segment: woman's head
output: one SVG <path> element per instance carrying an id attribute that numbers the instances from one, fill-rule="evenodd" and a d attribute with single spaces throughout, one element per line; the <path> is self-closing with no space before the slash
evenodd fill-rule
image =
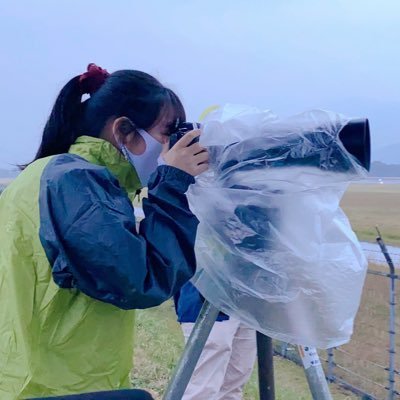
<path id="1" fill-rule="evenodd" d="M 173 91 L 165 87 L 156 79 L 150 75 L 143 72 L 132 70 L 121 70 L 110 74 L 95 65 L 90 64 L 87 72 L 70 80 L 60 92 L 44 129 L 41 145 L 34 159 L 67 152 L 78 136 L 85 135 L 104 138 L 118 147 L 120 143 L 124 145 L 134 153 L 139 154 L 145 149 L 145 144 L 137 130 L 145 130 L 159 142 L 163 144 L 178 119 L 185 120 L 185 111 L 179 99 Z M 88 99 L 82 102 L 82 96 L 87 93 L 91 95 Z"/>

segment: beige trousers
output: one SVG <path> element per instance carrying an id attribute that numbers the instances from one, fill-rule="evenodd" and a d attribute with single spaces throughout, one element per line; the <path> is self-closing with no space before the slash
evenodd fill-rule
<path id="1" fill-rule="evenodd" d="M 182 400 L 238 400 L 242 399 L 242 393 L 244 385 L 250 378 L 254 365 L 256 357 L 256 334 L 254 330 L 249 328 L 237 320 L 230 318 L 229 320 L 216 322 L 213 327 Z M 193 328 L 194 323 L 182 323 L 181 326 L 185 337 L 185 341 L 187 341 Z"/>

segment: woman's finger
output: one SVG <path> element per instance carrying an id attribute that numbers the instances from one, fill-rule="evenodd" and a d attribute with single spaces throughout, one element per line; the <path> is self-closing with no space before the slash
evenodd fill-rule
<path id="1" fill-rule="evenodd" d="M 195 155 L 202 152 L 207 151 L 207 149 L 200 144 L 201 143 L 196 142 L 194 143 L 188 147 L 192 153 L 193 154 Z"/>
<path id="2" fill-rule="evenodd" d="M 196 138 L 200 136 L 201 132 L 200 130 L 194 130 L 187 133 L 176 143 L 174 147 L 177 149 L 182 148 L 188 147 L 191 142 Z"/>
<path id="3" fill-rule="evenodd" d="M 193 159 L 194 163 L 198 165 L 199 164 L 208 162 L 209 155 L 208 157 L 208 152 L 201 152 L 193 157 Z"/>

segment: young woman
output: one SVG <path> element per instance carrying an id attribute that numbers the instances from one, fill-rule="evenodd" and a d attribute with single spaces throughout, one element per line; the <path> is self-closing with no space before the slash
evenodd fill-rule
<path id="1" fill-rule="evenodd" d="M 129 387 L 129 375 L 132 365 L 134 309 L 156 306 L 172 296 L 193 275 L 195 267 L 194 244 L 198 221 L 189 209 L 185 193 L 196 175 L 207 169 L 207 152 L 197 143 L 188 146 L 200 132 L 193 131 L 184 136 L 172 149 L 168 151 L 168 136 L 178 120 L 185 120 L 185 113 L 177 96 L 148 74 L 131 70 L 118 71 L 111 74 L 91 63 L 87 72 L 70 80 L 60 92 L 44 130 L 42 140 L 35 159 L 3 193 L 0 198 L 1 243 L 0 262 L 0 399 L 9 400 L 124 388 Z M 131 202 L 143 186 L 148 186 L 148 199 L 143 201 L 145 218 L 136 232 L 134 211 Z M 82 102 L 83 94 L 90 94 L 89 98 Z"/>

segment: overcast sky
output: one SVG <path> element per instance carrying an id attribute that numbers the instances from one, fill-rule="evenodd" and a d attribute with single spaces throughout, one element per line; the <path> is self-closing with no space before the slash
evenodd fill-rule
<path id="1" fill-rule="evenodd" d="M 112 0 L 40 0 L 36 1 L 0 0 L 1 87 L 0 94 L 1 124 L 0 168 L 29 161 L 36 151 L 44 124 L 58 92 L 69 79 L 85 71 L 88 62 L 94 62 L 111 72 L 118 69 L 138 69 L 151 73 L 175 90 L 182 98 L 190 119 L 196 119 L 200 112 L 209 104 L 240 103 L 271 109 L 283 116 L 313 108 L 322 108 L 340 112 L 350 116 L 365 116 L 370 118 L 374 149 L 400 142 L 400 0 L 201 0 L 163 0 L 156 1 Z"/>

